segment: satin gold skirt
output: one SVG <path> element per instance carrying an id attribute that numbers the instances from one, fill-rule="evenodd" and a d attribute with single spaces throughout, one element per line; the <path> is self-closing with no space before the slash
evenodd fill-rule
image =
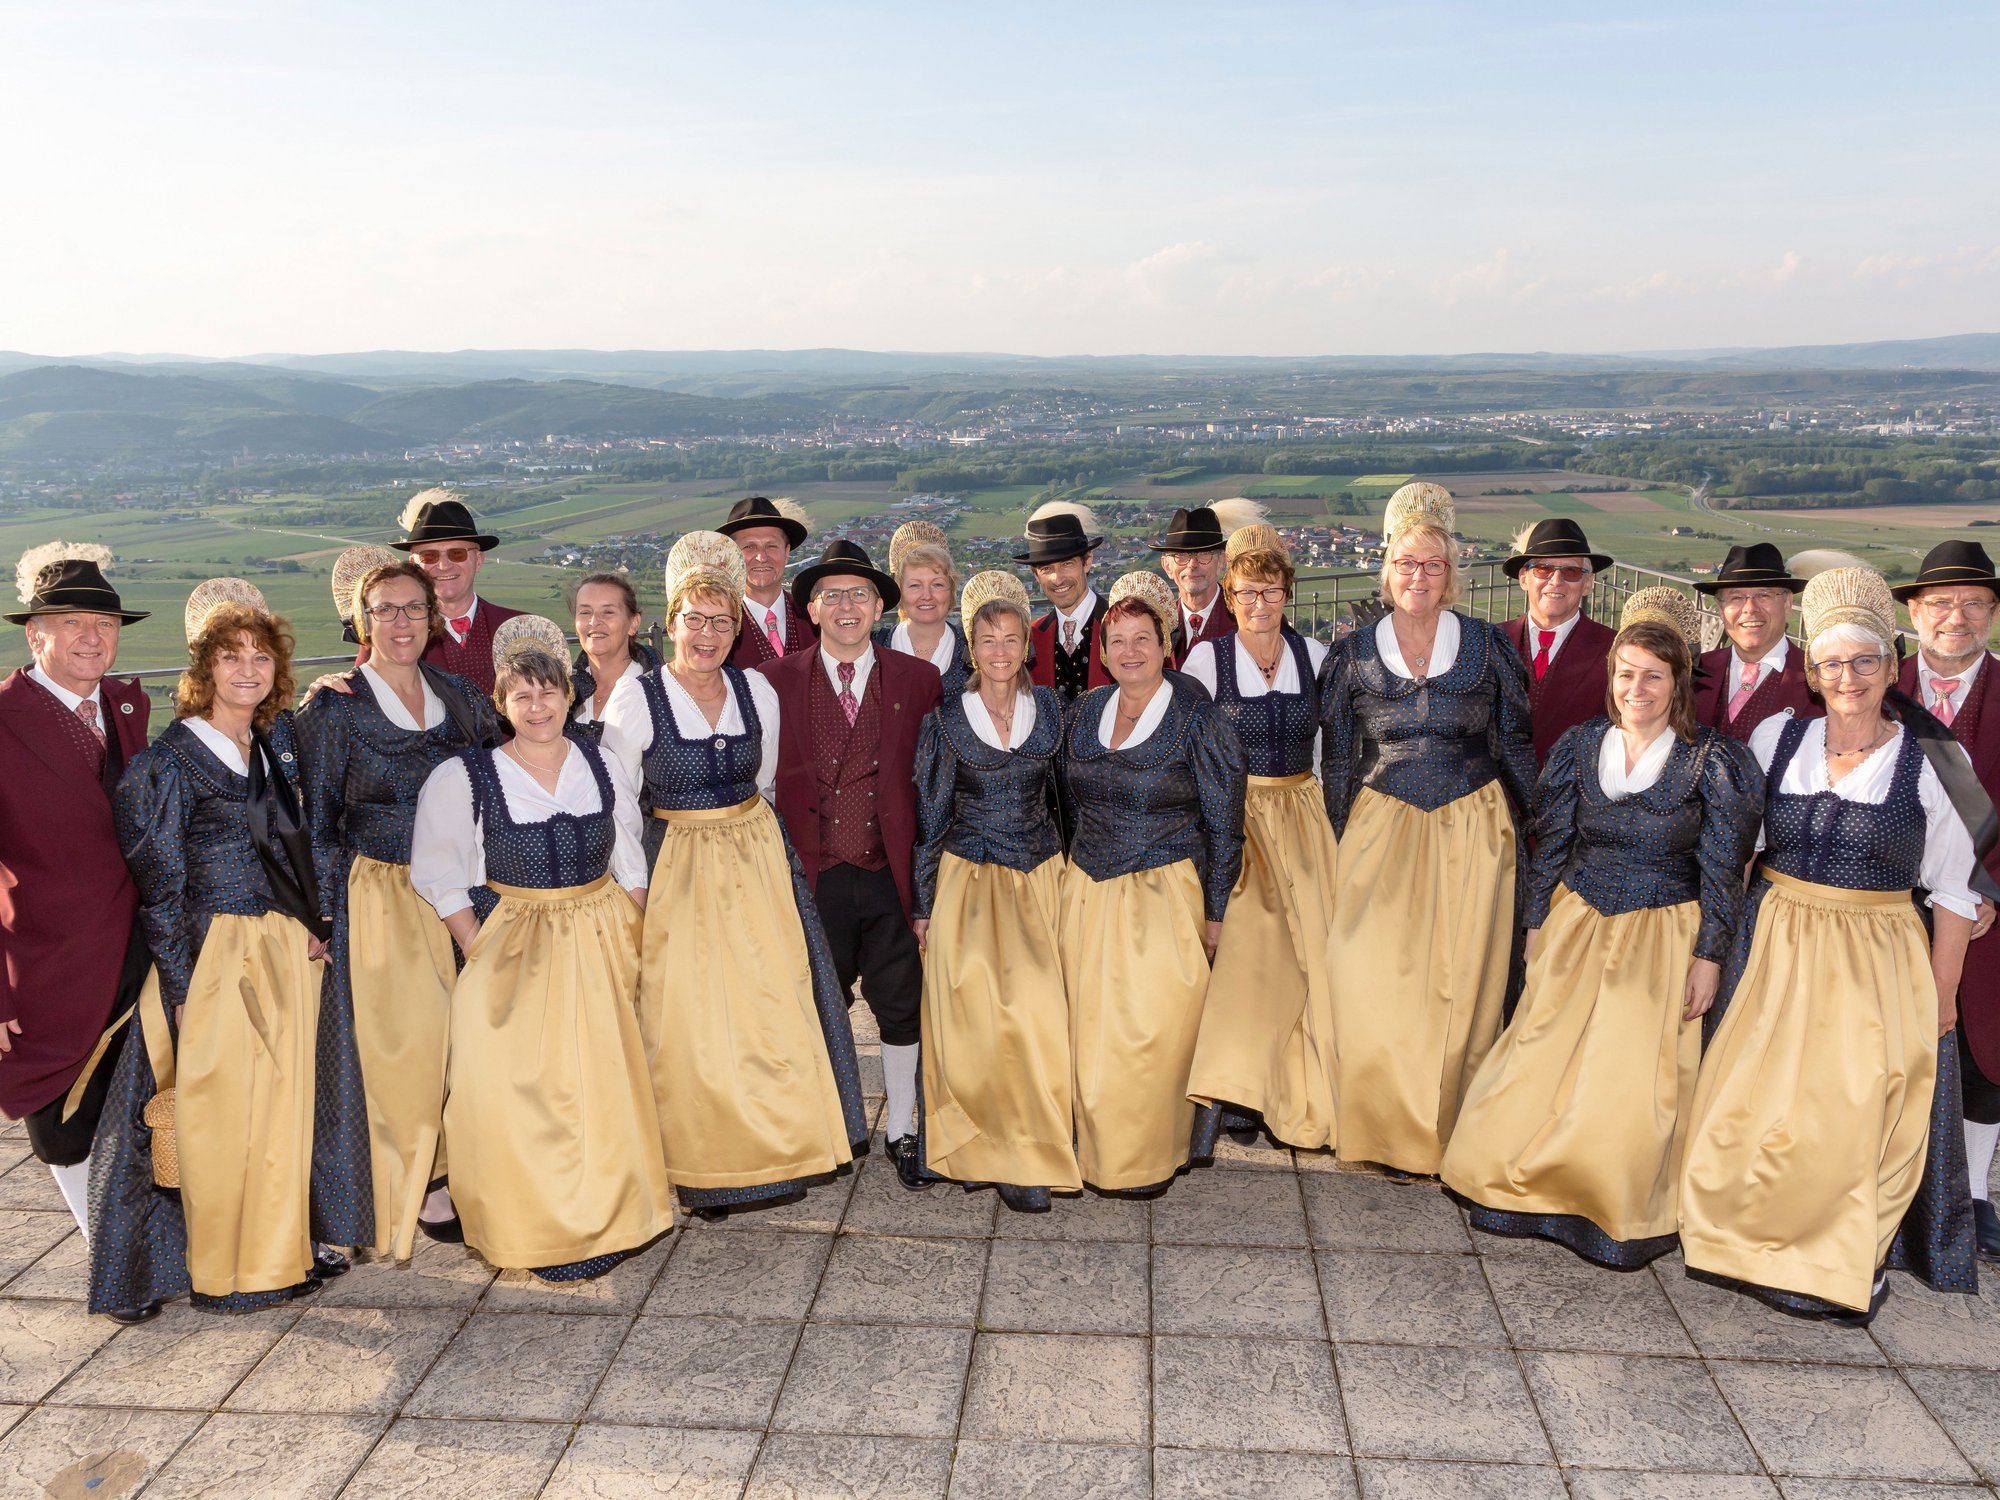
<path id="1" fill-rule="evenodd" d="M 347 964 L 358 1054 L 367 1106 L 377 1252 L 405 1260 L 412 1254 L 418 1213 L 430 1182 L 446 1171 L 442 1127 L 449 1018 L 456 968 L 450 935 L 432 907 L 411 887 L 408 866 L 355 856 L 347 882 Z"/>
<path id="2" fill-rule="evenodd" d="M 1204 901 L 1194 864 L 1183 861 L 1098 882 L 1072 864 L 1063 875 L 1059 943 L 1070 1009 L 1077 1157 L 1082 1181 L 1103 1190 L 1127 1190 L 1162 1185 L 1189 1161 L 1194 1109 L 1186 1088 L 1210 972 L 1203 941 Z"/>
<path id="3" fill-rule="evenodd" d="M 1681 1020 L 1684 990 L 1701 913 L 1696 901 L 1605 917 L 1566 887 L 1559 887 L 1528 969 L 1526 987 L 1514 1017 L 1473 1080 L 1441 1168 L 1444 1183 L 1481 1207 L 1512 1213 L 1579 1216 L 1620 1242 L 1672 1235 L 1678 1224 L 1678 1176 L 1701 1052 L 1701 1020 Z"/>
<path id="4" fill-rule="evenodd" d="M 1923 924 L 1907 892 L 1856 891 L 1818 885 L 1768 871 L 1745 966 L 1700 1071 L 1681 1193 L 1681 1237 L 1689 1268 L 1859 1309 L 1868 1306 L 1873 1282 L 1924 1174 L 1937 1062 L 1938 1001 Z"/>
<path id="5" fill-rule="evenodd" d="M 1437 1171 L 1467 1088 L 1500 1030 L 1513 941 L 1516 837 L 1503 790 L 1496 781 L 1429 813 L 1365 787 L 1358 796 L 1338 851 L 1334 913 L 1325 960 L 1333 984 L 1336 1136 L 1340 1157 L 1427 1175 Z"/>
<path id="6" fill-rule="evenodd" d="M 637 1248 L 672 1227 L 672 1212 L 637 1016 L 640 911 L 608 875 L 581 888 L 529 889 L 488 882 L 502 898 L 474 940 L 452 998 L 446 1129 L 454 1143 L 451 1189 L 469 1246 L 502 1268 L 546 1268 Z"/>
<path id="7" fill-rule="evenodd" d="M 308 932 L 290 917 L 273 912 L 258 916 L 223 913 L 213 915 L 190 978 L 175 1058 L 175 1121 L 190 1282 L 194 1292 L 212 1297 L 279 1290 L 304 1282 L 312 1262 L 310 1203 L 317 1029 L 323 966 L 307 957 Z"/>
<path id="8" fill-rule="evenodd" d="M 1057 952 L 1064 859 L 1057 854 L 1025 874 L 1002 865 L 973 863 L 946 852 L 941 859 L 924 963 L 921 1016 L 927 1167 L 954 1180 L 1075 1190 L 1082 1186 L 1071 1136 L 1073 1087 L 1067 993 Z"/>
<path id="9" fill-rule="evenodd" d="M 780 824 L 770 806 L 758 795 L 732 808 L 674 811 L 663 816 L 666 833 L 654 866 L 645 923 L 639 1011 L 668 1175 L 676 1186 L 698 1189 L 761 1186 L 830 1172 L 853 1157 L 816 1003 L 809 956 Z"/>
<path id="10" fill-rule="evenodd" d="M 1318 781 L 1310 772 L 1283 778 L 1249 777 L 1246 799 L 1242 871 L 1229 902 L 1205 1005 L 1188 1088 L 1196 1103 L 1228 1103 L 1260 1112 L 1274 1137 L 1290 1145 L 1313 1148 L 1336 1146 L 1333 1089 L 1335 1067 L 1333 1001 L 1327 966 L 1326 936 L 1334 921 L 1334 883 L 1338 852 Z"/>

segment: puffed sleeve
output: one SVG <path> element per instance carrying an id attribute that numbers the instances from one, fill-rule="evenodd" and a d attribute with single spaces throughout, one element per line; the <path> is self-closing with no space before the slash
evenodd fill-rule
<path id="1" fill-rule="evenodd" d="M 620 838 L 628 836 L 636 842 L 643 839 L 644 756 L 653 742 L 653 723 L 644 688 L 639 678 L 626 678 L 613 688 L 605 704 L 599 745 L 617 793 L 615 810 Z"/>
<path id="2" fill-rule="evenodd" d="M 1514 807 L 1517 823 L 1526 820 L 1536 805 L 1537 766 L 1532 739 L 1529 681 L 1525 665 L 1500 626 L 1484 625 L 1490 634 L 1489 654 L 1495 681 L 1495 706 L 1488 727 L 1489 747 Z"/>
<path id="3" fill-rule="evenodd" d="M 413 829 L 410 874 L 411 884 L 442 918 L 473 906 L 469 891 L 484 883 L 483 836 L 476 814 L 470 779 L 462 759 L 454 757 L 439 764 L 428 777 L 418 797 Z"/>
<path id="4" fill-rule="evenodd" d="M 1197 708 L 1198 719 L 1189 740 L 1207 855 L 1204 877 L 1205 915 L 1210 921 L 1221 921 L 1241 867 L 1248 758 L 1232 725 L 1211 704 L 1203 703 Z"/>
<path id="5" fill-rule="evenodd" d="M 1921 763 L 1918 786 L 1919 799 L 1926 816 L 1925 839 L 1918 884 L 1928 893 L 1927 902 L 1976 922 L 1978 902 L 1968 883 L 1976 858 L 1973 842 L 1928 758 Z M 1965 755 L 1963 746 L 1955 746 L 1956 754 Z"/>
<path id="6" fill-rule="evenodd" d="M 323 917 L 341 921 L 348 872 L 353 853 L 342 844 L 341 820 L 345 805 L 351 739 L 348 723 L 353 699 L 338 692 L 324 691 L 314 694 L 293 718 L 302 770 L 301 787 L 303 810 L 310 831 Z"/>
<path id="7" fill-rule="evenodd" d="M 1202 640 L 1189 650 L 1179 670 L 1185 675 L 1199 682 L 1209 697 L 1213 699 L 1217 690 L 1217 676 L 1216 647 L 1211 640 Z"/>
<path id="8" fill-rule="evenodd" d="M 1708 729 L 1706 748 L 1697 787 L 1702 803 L 1702 821 L 1695 852 L 1699 870 L 1700 920 L 1693 951 L 1694 957 L 1724 963 L 1728 960 L 1741 919 L 1744 899 L 1743 870 L 1754 850 L 1764 810 L 1764 773 L 1748 746 Z"/>
<path id="9" fill-rule="evenodd" d="M 180 763 L 169 753 L 154 747 L 136 757 L 121 778 L 114 794 L 114 820 L 120 845 L 139 896 L 138 921 L 158 967 L 164 1000 L 169 1010 L 185 1001 L 200 943 L 199 928 L 186 900 L 186 848 L 193 803 Z"/>
<path id="10" fill-rule="evenodd" d="M 643 889 L 649 885 L 650 872 L 642 841 L 643 824 L 631 791 L 615 775 L 612 779 L 614 808 L 614 843 L 610 861 L 610 872 L 621 887 L 628 890 Z"/>
<path id="11" fill-rule="evenodd" d="M 1351 686 L 1351 637 L 1334 644 L 1321 664 L 1317 679 L 1321 729 L 1320 739 L 1321 781 L 1328 817 L 1336 837 L 1343 835 L 1352 806 L 1356 740 L 1356 725 Z"/>
<path id="12" fill-rule="evenodd" d="M 781 705 L 775 686 L 760 672 L 745 673 L 752 700 L 761 720 L 761 758 L 757 775 L 757 786 L 760 794 L 775 807 L 775 787 L 778 771 L 781 740 Z"/>
<path id="13" fill-rule="evenodd" d="M 913 864 L 914 916 L 929 918 L 935 895 L 938 871 L 955 804 L 957 757 L 940 724 L 941 708 L 926 715 L 921 725 L 914 760 L 917 812 L 917 836 Z"/>
<path id="14" fill-rule="evenodd" d="M 1567 867 L 1575 845 L 1579 756 L 1595 749 L 1596 736 L 1585 733 L 1586 726 L 1576 726 L 1565 732 L 1553 747 L 1536 787 L 1534 806 L 1535 851 L 1529 865 L 1523 927 L 1537 929 L 1545 922 L 1554 893 Z"/>

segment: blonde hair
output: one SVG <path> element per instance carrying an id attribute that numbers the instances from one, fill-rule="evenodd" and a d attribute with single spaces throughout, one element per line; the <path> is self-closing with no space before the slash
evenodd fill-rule
<path id="1" fill-rule="evenodd" d="M 968 694 L 976 693 L 980 688 L 982 675 L 971 646 L 981 623 L 990 623 L 1002 616 L 1011 617 L 1020 627 L 1024 647 L 1021 665 L 1017 670 L 1014 681 L 1017 692 L 1032 692 L 1032 678 L 1028 668 L 1028 646 L 1031 638 L 1032 622 L 1029 611 L 1013 598 L 1000 597 L 989 599 L 977 608 L 972 618 L 964 623 L 968 671 L 963 691 Z"/>
<path id="2" fill-rule="evenodd" d="M 894 575 L 900 591 L 907 573 L 913 568 L 924 567 L 940 572 L 946 577 L 951 597 L 956 598 L 960 592 L 962 581 L 946 546 L 935 543 L 922 543 L 906 548 Z M 898 602 L 899 619 L 908 620 L 907 610 Z"/>
<path id="3" fill-rule="evenodd" d="M 1450 610 L 1460 601 L 1463 593 L 1463 576 L 1457 543 L 1449 532 L 1435 525 L 1424 522 L 1414 522 L 1401 528 L 1385 546 L 1384 558 L 1378 579 L 1384 601 L 1391 599 L 1391 581 L 1394 575 L 1391 557 L 1399 547 L 1407 553 L 1427 546 L 1437 548 L 1447 564 L 1442 607 Z"/>
<path id="4" fill-rule="evenodd" d="M 742 596 L 731 586 L 729 576 L 717 570 L 704 567 L 695 567 L 683 571 L 674 580 L 668 594 L 666 616 L 669 626 L 689 600 L 698 598 L 704 602 L 722 601 L 727 604 L 734 624 L 740 629 L 742 622 Z"/>

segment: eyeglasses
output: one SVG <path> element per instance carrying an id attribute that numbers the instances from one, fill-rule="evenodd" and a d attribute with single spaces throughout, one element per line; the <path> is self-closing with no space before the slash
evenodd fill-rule
<path id="1" fill-rule="evenodd" d="M 1567 582 L 1577 582 L 1592 574 L 1593 570 L 1585 564 L 1569 563 L 1534 562 L 1526 565 L 1524 569 L 1544 580 L 1557 579 Z"/>
<path id="2" fill-rule="evenodd" d="M 877 590 L 868 584 L 842 589 L 829 588 L 818 591 L 814 598 L 836 607 L 843 605 L 864 605 L 878 597 Z"/>
<path id="3" fill-rule="evenodd" d="M 1239 606 L 1248 607 L 1260 602 L 1271 604 L 1283 604 L 1287 598 L 1288 590 L 1282 585 L 1261 587 L 1241 588 L 1232 591 L 1232 597 Z"/>
<path id="4" fill-rule="evenodd" d="M 736 629 L 736 622 L 733 616 L 726 614 L 706 615 L 683 609 L 678 617 L 690 634 L 733 635 Z"/>
<path id="5" fill-rule="evenodd" d="M 479 549 L 464 546 L 453 546 L 422 549 L 412 553 L 419 565 L 430 566 L 441 562 L 464 563 Z"/>
<path id="6" fill-rule="evenodd" d="M 430 605 L 422 600 L 414 603 L 400 605 L 388 603 L 375 604 L 368 607 L 367 613 L 371 620 L 379 624 L 387 625 L 399 619 L 415 622 L 426 618 L 430 612 Z"/>
<path id="7" fill-rule="evenodd" d="M 1863 654 L 1845 659 L 1834 658 L 1812 662 L 1812 668 L 1822 676 L 1833 676 L 1844 675 L 1849 672 L 1860 678 L 1872 678 L 1882 670 L 1887 657 L 1881 654 Z"/>
<path id="8" fill-rule="evenodd" d="M 1751 605 L 1757 605 L 1769 608 L 1782 608 L 1789 613 L 1791 595 L 1786 590 L 1737 588 L 1721 590 L 1718 599 L 1719 610 L 1725 615 L 1736 613 Z"/>
<path id="9" fill-rule="evenodd" d="M 1957 613 L 1969 620 L 1979 620 L 1988 618 L 1994 613 L 1995 604 L 1990 601 L 1945 599 L 1941 597 L 1921 596 L 1915 601 L 1929 614 L 1942 621 Z"/>
<path id="10" fill-rule="evenodd" d="M 1406 558 L 1394 560 L 1391 565 L 1397 574 L 1405 578 L 1415 577 L 1419 572 L 1428 577 L 1439 577 L 1447 573 L 1449 565 L 1446 560 L 1437 558 L 1423 559 L 1413 559 Z"/>

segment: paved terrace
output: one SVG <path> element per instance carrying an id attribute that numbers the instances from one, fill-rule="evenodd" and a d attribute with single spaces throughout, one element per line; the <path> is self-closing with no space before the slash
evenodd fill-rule
<path id="1" fill-rule="evenodd" d="M 365 1263 L 301 1305 L 233 1319 L 171 1305 L 153 1324 L 125 1329 L 85 1315 L 83 1248 L 45 1170 L 8 1126 L 0 1153 L 0 1500 L 147 1497 L 797 1497 L 1197 1497 L 1560 1500 L 1871 1500 L 1989 1496 L 2000 1477 L 2000 1277 L 1980 1299 L 1936 1297 L 1902 1279 L 1871 1333 L 1800 1322 L 1685 1278 L 1676 1260 L 1629 1276 L 1593 1271 L 1553 1246 L 1475 1238 L 1439 1191 L 1336 1169 L 1325 1158 L 1240 1149 L 1149 1205 L 1084 1198 L 1031 1218 L 950 1187 L 909 1195 L 879 1154 L 802 1204 L 715 1226 L 690 1223 L 599 1282 L 556 1289 L 426 1241 L 409 1267 Z"/>

